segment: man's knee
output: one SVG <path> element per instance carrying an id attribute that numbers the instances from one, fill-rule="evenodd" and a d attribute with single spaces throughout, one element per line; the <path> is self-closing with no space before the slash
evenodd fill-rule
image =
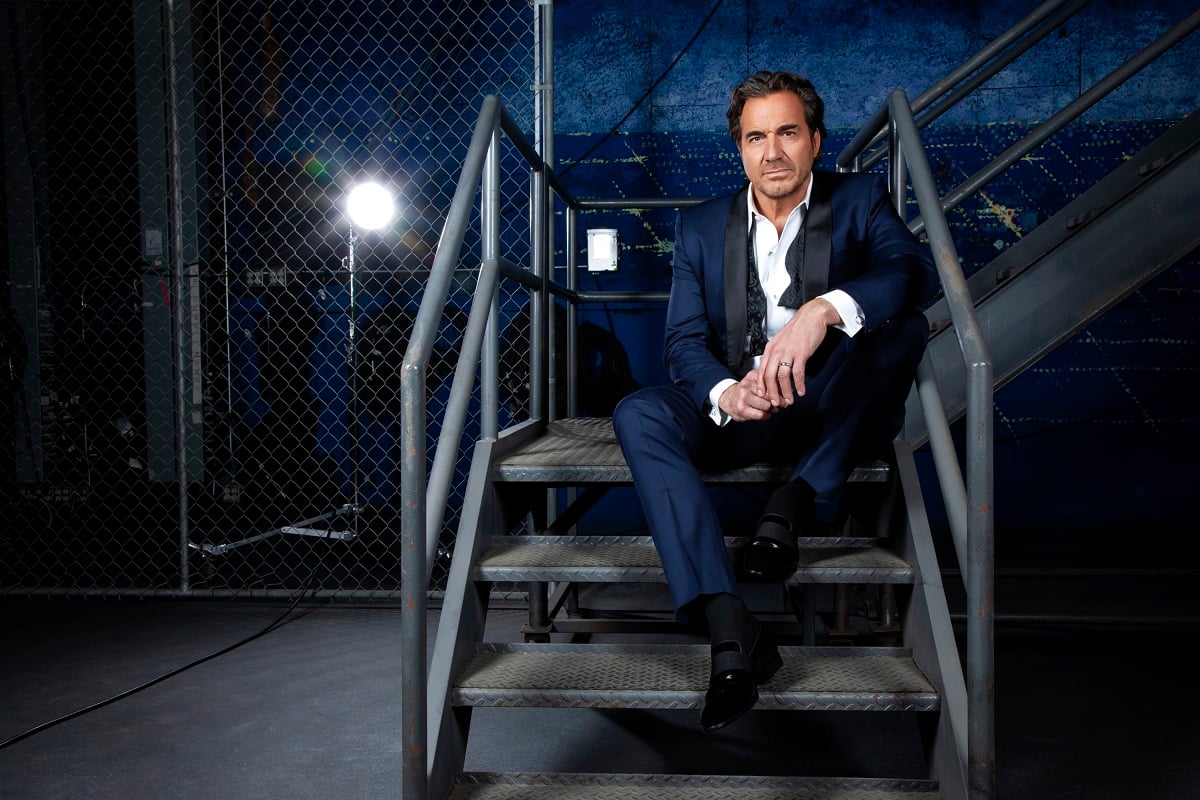
<path id="1" fill-rule="evenodd" d="M 642 389 L 629 394 L 618 403 L 613 413 L 613 426 L 619 441 L 632 430 L 640 429 L 646 419 L 653 419 L 652 402 L 649 397 L 651 390 L 647 389 Z"/>
<path id="2" fill-rule="evenodd" d="M 624 397 L 613 411 L 613 424 L 618 440 L 623 447 L 644 444 L 643 440 L 678 431 L 688 425 L 681 417 L 687 413 L 681 407 L 685 402 L 673 387 L 666 386 L 644 388 Z"/>

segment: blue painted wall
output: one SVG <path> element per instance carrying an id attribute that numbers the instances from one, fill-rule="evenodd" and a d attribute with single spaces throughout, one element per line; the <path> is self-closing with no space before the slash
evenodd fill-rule
<path id="1" fill-rule="evenodd" d="M 825 167 L 894 87 L 915 96 L 1020 19 L 1012 4 L 885 2 L 849 4 L 824 0 L 795 4 L 751 0 L 583 3 L 555 2 L 555 156 L 567 184 L 578 197 L 711 196 L 733 190 L 743 178 L 736 152 L 726 136 L 724 113 L 732 85 L 756 68 L 787 68 L 810 76 L 826 99 L 829 137 Z M 1200 258 L 1195 254 L 1148 284 L 996 394 L 997 527 L 1003 537 L 1049 537 L 1069 550 L 1080 537 L 1108 534 L 1117 537 L 1194 527 L 1200 516 L 1190 459 L 1200 441 L 1200 420 L 1191 401 L 1200 387 L 1200 360 L 1195 356 L 1200 304 Z M 1178 120 L 1200 107 L 1200 34 L 1193 34 L 953 214 L 951 220 L 967 274 L 982 266 Z M 923 133 L 934 171 L 947 191 L 1195 9 L 1189 2 L 1095 2 Z M 623 239 L 620 272 L 583 276 L 584 288 L 668 288 L 673 212 L 596 213 L 583 225 L 618 228 Z M 644 385 L 667 381 L 661 362 L 662 309 L 614 306 L 590 311 L 589 320 L 612 328 L 629 354 L 635 378 Z M 636 528 L 639 516 L 622 500 L 611 503 L 607 525 Z"/>

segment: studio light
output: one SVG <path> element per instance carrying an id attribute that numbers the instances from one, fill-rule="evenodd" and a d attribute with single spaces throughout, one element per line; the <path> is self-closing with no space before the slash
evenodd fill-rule
<path id="1" fill-rule="evenodd" d="M 395 204 L 392 194 L 381 184 L 374 182 L 366 182 L 354 186 L 347 195 L 347 215 L 354 226 L 362 230 L 378 230 L 388 225 L 395 216 Z"/>

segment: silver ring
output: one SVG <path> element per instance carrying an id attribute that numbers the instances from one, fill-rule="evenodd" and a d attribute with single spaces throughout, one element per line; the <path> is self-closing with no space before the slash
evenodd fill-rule
<path id="1" fill-rule="evenodd" d="M 792 362 L 782 361 L 778 363 L 780 367 L 786 367 L 791 368 L 792 364 L 790 363 Z"/>

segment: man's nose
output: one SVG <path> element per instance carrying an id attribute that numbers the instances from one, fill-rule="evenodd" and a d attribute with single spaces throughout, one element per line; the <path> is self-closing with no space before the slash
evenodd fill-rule
<path id="1" fill-rule="evenodd" d="M 782 153 L 782 149 L 778 137 L 769 134 L 766 138 L 766 144 L 764 154 L 765 159 L 770 160 L 774 160 L 780 157 Z"/>

